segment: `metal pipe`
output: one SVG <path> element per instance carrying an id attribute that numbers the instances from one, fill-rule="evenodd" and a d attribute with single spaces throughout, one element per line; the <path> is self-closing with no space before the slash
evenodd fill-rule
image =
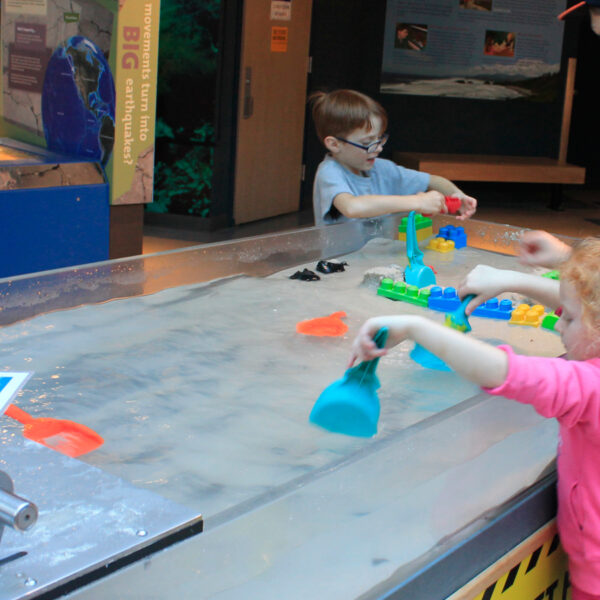
<path id="1" fill-rule="evenodd" d="M 38 513 L 37 508 L 33 503 L 18 496 L 0 489 L 0 523 L 20 531 L 24 531 L 36 522 Z"/>
<path id="2" fill-rule="evenodd" d="M 0 535 L 2 526 L 7 526 L 19 531 L 24 531 L 30 527 L 37 521 L 38 511 L 36 505 L 29 501 L 20 497 L 13 493 L 13 484 L 11 479 L 4 471 L 0 471 Z"/>

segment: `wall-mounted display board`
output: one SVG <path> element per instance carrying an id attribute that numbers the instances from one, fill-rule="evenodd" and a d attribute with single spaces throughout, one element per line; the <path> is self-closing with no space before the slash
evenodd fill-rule
<path id="1" fill-rule="evenodd" d="M 100 162 L 108 175 L 111 204 L 138 204 L 152 201 L 156 88 L 156 69 L 158 46 L 159 0 L 54 0 L 3 0 L 1 16 L 2 81 L 1 135 L 46 147 L 51 151 Z"/>
<path id="2" fill-rule="evenodd" d="M 415 0 L 387 0 L 387 4 L 380 92 L 387 94 L 405 94 L 427 96 L 447 96 L 476 99 L 499 100 L 523 99 L 552 102 L 561 95 L 560 71 L 564 24 L 555 18 L 565 7 L 565 0 L 533 0 L 526 2 L 519 0 L 431 0 L 425 3 Z"/>

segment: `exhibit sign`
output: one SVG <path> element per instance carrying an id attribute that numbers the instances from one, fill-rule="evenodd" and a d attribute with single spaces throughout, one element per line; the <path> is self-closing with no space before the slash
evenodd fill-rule
<path id="1" fill-rule="evenodd" d="M 381 93 L 460 97 L 493 100 L 525 99 L 539 101 L 555 101 L 561 89 L 560 70 L 564 24 L 556 18 L 565 7 L 565 0 L 533 0 L 526 2 L 510 0 L 432 0 L 426 3 L 413 0 L 387 0 L 381 80 Z"/>
<path id="2" fill-rule="evenodd" d="M 0 416 L 3 415 L 6 408 L 29 378 L 31 377 L 32 373 L 30 372 L 4 372 L 0 374 Z"/>
<path id="3" fill-rule="evenodd" d="M 51 3 L 41 0 L 10 0 L 2 3 L 2 120 L 0 133 L 4 136 L 38 145 L 59 153 L 99 161 L 105 170 L 110 188 L 111 204 L 138 204 L 152 201 L 154 155 L 154 128 L 156 108 L 156 80 L 158 52 L 159 0 L 81 0 L 74 4 L 68 0 L 57 0 Z"/>
<path id="4" fill-rule="evenodd" d="M 292 4 L 291 0 L 271 0 L 270 20 L 282 20 L 291 21 L 291 12 Z"/>
<path id="5" fill-rule="evenodd" d="M 559 540 L 555 520 L 552 520 L 502 557 L 485 571 L 445 600 L 521 600 L 525 599 L 538 600 L 548 599 L 561 600 L 571 600 L 572 589 L 569 580 L 567 556 Z"/>

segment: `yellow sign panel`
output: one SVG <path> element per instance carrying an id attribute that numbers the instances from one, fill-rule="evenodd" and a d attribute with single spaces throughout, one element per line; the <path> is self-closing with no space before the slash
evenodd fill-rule
<path id="1" fill-rule="evenodd" d="M 275 26 L 271 28 L 271 52 L 287 52 L 288 42 L 288 27 L 281 27 Z"/>
<path id="2" fill-rule="evenodd" d="M 461 589 L 446 600 L 571 600 L 571 588 L 569 580 L 567 556 L 560 543 L 554 521 L 534 534 Z"/>

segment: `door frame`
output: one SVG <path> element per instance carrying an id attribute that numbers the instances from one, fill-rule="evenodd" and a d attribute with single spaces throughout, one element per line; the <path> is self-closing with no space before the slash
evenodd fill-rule
<path id="1" fill-rule="evenodd" d="M 237 144 L 237 120 L 239 100 L 239 86 L 244 0 L 221 0 L 221 12 L 218 53 L 218 67 L 215 100 L 215 140 L 211 208 L 211 229 L 217 229 L 233 225 L 233 209 L 235 182 L 235 171 Z"/>

